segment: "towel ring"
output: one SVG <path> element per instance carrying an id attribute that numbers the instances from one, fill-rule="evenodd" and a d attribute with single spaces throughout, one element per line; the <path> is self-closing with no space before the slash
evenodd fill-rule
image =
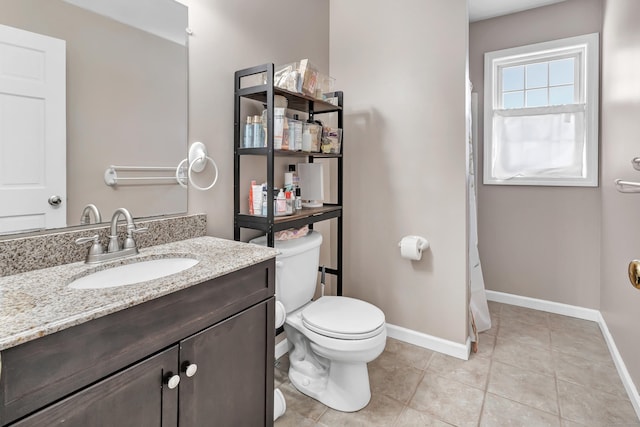
<path id="1" fill-rule="evenodd" d="M 182 160 L 176 169 L 176 180 L 183 188 L 189 188 L 182 181 L 185 177 L 180 175 L 180 171 L 182 168 L 184 163 L 188 161 L 189 163 L 187 174 L 188 181 L 196 190 L 205 191 L 211 189 L 217 182 L 219 175 L 219 171 L 217 165 L 213 159 L 207 155 L 206 146 L 200 142 L 194 142 L 191 146 L 189 150 L 188 158 Z M 198 173 L 203 171 L 209 161 L 215 169 L 215 176 L 211 184 L 206 187 L 200 187 L 193 181 L 192 174 L 194 170 Z"/>

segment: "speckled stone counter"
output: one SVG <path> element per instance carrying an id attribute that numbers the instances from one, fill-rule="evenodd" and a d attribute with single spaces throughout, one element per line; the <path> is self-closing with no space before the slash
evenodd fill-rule
<path id="1" fill-rule="evenodd" d="M 277 253 L 276 249 L 211 237 L 200 237 L 141 249 L 138 256 L 96 265 L 90 265 L 80 262 L 42 269 L 0 278 L 0 350 L 5 349 L 162 296 L 244 268 L 274 257 Z M 67 285 L 77 278 L 112 266 L 168 257 L 185 257 L 198 259 L 198 264 L 182 272 L 151 281 L 120 287 L 90 290 L 71 289 Z"/>
<path id="2" fill-rule="evenodd" d="M 0 236 L 0 276 L 8 276 L 34 270 L 61 265 L 84 260 L 87 252 L 87 247 L 75 245 L 75 240 L 81 237 L 99 235 L 101 242 L 106 245 L 110 231 L 109 223 L 95 225 L 80 227 L 74 227 L 29 235 Z M 140 248 L 203 236 L 206 234 L 206 215 L 202 214 L 188 215 L 135 220 L 136 226 L 148 228 L 148 232 L 135 235 L 136 244 Z M 118 228 L 121 243 L 126 235 L 126 227 L 122 220 Z"/>

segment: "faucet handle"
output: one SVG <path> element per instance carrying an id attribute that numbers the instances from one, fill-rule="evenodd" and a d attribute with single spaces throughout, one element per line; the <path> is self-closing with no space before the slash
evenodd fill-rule
<path id="1" fill-rule="evenodd" d="M 90 242 L 97 243 L 99 244 L 99 235 L 95 235 L 90 237 L 84 237 L 76 239 L 75 242 L 76 245 L 83 245 Z"/>
<path id="2" fill-rule="evenodd" d="M 138 227 L 140 228 L 136 228 L 130 231 L 137 234 L 139 233 L 143 233 L 148 231 L 148 227 Z"/>
<path id="3" fill-rule="evenodd" d="M 90 255 L 103 254 L 103 248 L 99 240 L 99 235 L 95 235 L 90 237 L 85 237 L 76 239 L 75 242 L 76 245 L 83 245 L 91 242 L 93 243 L 89 250 L 88 254 Z"/>

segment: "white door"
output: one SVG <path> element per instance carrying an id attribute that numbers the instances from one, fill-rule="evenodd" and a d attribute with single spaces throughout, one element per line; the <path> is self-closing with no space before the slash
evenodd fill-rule
<path id="1" fill-rule="evenodd" d="M 66 90 L 65 41 L 6 26 L 0 24 L 0 233 L 66 226 Z"/>

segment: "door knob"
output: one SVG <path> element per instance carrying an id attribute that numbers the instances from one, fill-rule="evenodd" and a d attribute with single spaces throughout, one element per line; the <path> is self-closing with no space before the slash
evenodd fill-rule
<path id="1" fill-rule="evenodd" d="M 52 206 L 59 206 L 62 202 L 62 201 L 61 197 L 57 195 L 53 195 L 48 199 L 48 203 Z"/>
<path id="2" fill-rule="evenodd" d="M 182 370 L 186 375 L 188 377 L 193 377 L 196 373 L 198 368 L 196 364 L 187 361 L 183 363 Z"/>
<path id="3" fill-rule="evenodd" d="M 629 278 L 631 283 L 635 288 L 640 289 L 640 261 L 638 260 L 634 260 L 629 263 L 628 272 Z"/>
<path id="4" fill-rule="evenodd" d="M 170 389 L 175 389 L 178 385 L 180 382 L 180 377 L 179 375 L 175 375 L 171 372 L 169 372 L 165 377 L 165 383 L 168 387 Z"/>

